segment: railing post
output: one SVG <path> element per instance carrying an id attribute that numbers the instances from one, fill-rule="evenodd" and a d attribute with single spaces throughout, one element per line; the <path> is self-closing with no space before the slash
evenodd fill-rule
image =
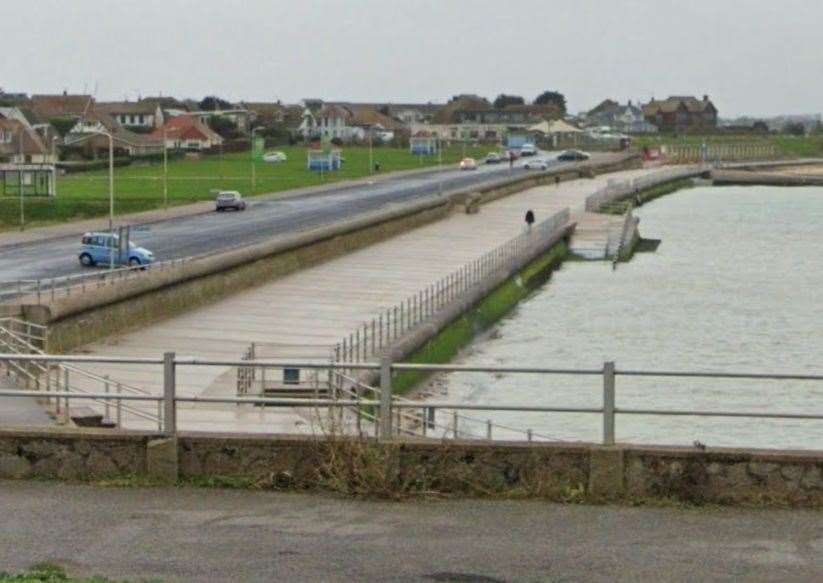
<path id="1" fill-rule="evenodd" d="M 379 436 L 381 440 L 387 440 L 391 439 L 392 433 L 392 398 L 391 375 L 391 359 L 387 355 L 381 358 L 380 367 L 380 404 L 379 427 Z"/>
<path id="2" fill-rule="evenodd" d="M 69 370 L 64 368 L 64 392 L 68 395 L 70 391 Z M 70 400 L 68 396 L 66 396 L 64 404 L 64 410 L 66 422 L 70 421 Z"/>
<path id="3" fill-rule="evenodd" d="M 486 436 L 487 440 L 492 440 L 492 436 L 493 426 L 492 421 L 489 419 L 486 424 Z"/>
<path id="4" fill-rule="evenodd" d="M 104 407 L 105 413 L 105 420 L 108 422 L 110 419 L 110 399 L 106 398 Z M 110 391 L 109 375 L 105 375 L 104 378 L 105 379 L 104 384 L 104 391 L 108 398 Z"/>
<path id="5" fill-rule="evenodd" d="M 174 436 L 176 433 L 176 373 L 175 352 L 166 352 L 163 357 L 164 379 L 164 391 L 163 395 L 164 409 L 164 433 L 168 436 Z"/>
<path id="6" fill-rule="evenodd" d="M 603 445 L 611 446 L 615 444 L 615 364 L 612 360 L 604 363 L 603 370 Z"/>

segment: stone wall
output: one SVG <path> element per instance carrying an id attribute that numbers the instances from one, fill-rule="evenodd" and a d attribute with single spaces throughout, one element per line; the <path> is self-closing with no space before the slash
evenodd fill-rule
<path id="1" fill-rule="evenodd" d="M 624 462 L 626 494 L 630 497 L 659 498 L 663 497 L 697 503 L 707 502 L 726 503 L 757 502 L 778 502 L 792 505 L 811 506 L 823 504 L 823 456 L 818 452 L 772 452 L 737 450 L 698 451 L 689 449 L 626 449 Z"/>
<path id="2" fill-rule="evenodd" d="M 95 480 L 144 474 L 146 470 L 146 449 L 150 436 L 146 434 L 123 433 L 89 429 L 76 432 L 20 429 L 22 430 L 0 430 L 0 479 L 39 478 L 73 480 Z"/>
<path id="3" fill-rule="evenodd" d="M 83 481 L 147 476 L 153 479 L 222 482 L 259 487 L 330 490 L 349 494 L 395 496 L 432 493 L 476 496 L 535 497 L 557 500 L 591 501 L 610 500 L 631 502 L 661 499 L 695 503 L 786 505 L 801 507 L 823 507 L 823 452 L 714 449 L 703 451 L 690 448 L 625 446 L 607 447 L 592 444 L 514 443 L 475 441 L 409 441 L 380 443 L 373 440 L 332 439 L 291 436 L 254 436 L 206 434 L 181 434 L 176 438 L 164 439 L 159 434 L 88 429 L 42 430 L 0 429 L 0 479 L 44 478 Z"/>

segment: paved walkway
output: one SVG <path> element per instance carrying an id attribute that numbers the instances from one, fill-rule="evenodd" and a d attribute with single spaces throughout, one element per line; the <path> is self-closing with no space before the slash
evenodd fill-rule
<path id="1" fill-rule="evenodd" d="M 529 189 L 483 206 L 478 214 L 469 215 L 457 212 L 447 218 L 311 268 L 290 275 L 151 326 L 87 346 L 87 351 L 95 354 L 155 357 L 166 351 L 209 359 L 238 359 L 252 342 L 285 344 L 283 353 L 265 355 L 269 358 L 328 358 L 335 343 L 390 307 L 522 232 L 526 209 L 533 209 L 538 222 L 568 207 L 576 214 L 582 213 L 586 197 L 611 179 L 633 178 L 649 171 L 635 170 Z M 180 427 L 190 430 L 292 432 L 309 429 L 304 418 L 291 411 L 231 406 L 208 406 L 199 404 L 194 407 L 180 406 Z M 236 391 L 236 370 L 226 367 L 181 367 L 177 388 L 179 395 L 234 395 Z M 162 394 L 161 370 L 137 366 L 90 365 L 83 368 Z M 151 424 L 134 420 L 133 427 L 149 428 Z"/>
<path id="2" fill-rule="evenodd" d="M 8 397 L 0 397 L 0 427 L 13 426 L 39 426 L 50 425 L 54 423 L 52 419 L 46 412 L 46 408 L 32 398 Z M 0 371 L 0 390 L 27 390 L 16 385 Z"/>
<path id="3" fill-rule="evenodd" d="M 501 502 L 474 500 L 392 503 L 362 502 L 314 495 L 192 489 L 118 489 L 36 482 L 0 482 L 0 570 L 20 571 L 39 561 L 62 564 L 71 575 L 99 575 L 118 579 L 199 582 L 291 581 L 492 582 L 751 582 L 816 582 L 823 571 L 823 516 L 820 512 L 753 509 L 690 509 L 560 505 L 537 502 Z"/>

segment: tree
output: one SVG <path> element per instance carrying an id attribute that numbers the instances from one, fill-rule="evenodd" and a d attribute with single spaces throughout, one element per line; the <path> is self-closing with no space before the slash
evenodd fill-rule
<path id="1" fill-rule="evenodd" d="M 70 118 L 58 117 L 49 119 L 50 124 L 57 132 L 61 137 L 66 135 L 76 124 L 76 120 Z"/>
<path id="2" fill-rule="evenodd" d="M 787 122 L 783 127 L 783 132 L 787 134 L 798 136 L 803 136 L 806 132 L 804 124 L 800 122 Z"/>
<path id="3" fill-rule="evenodd" d="M 536 105 L 545 105 L 554 104 L 558 107 L 562 114 L 566 114 L 566 100 L 564 95 L 558 92 L 547 90 L 535 98 L 534 103 Z"/>
<path id="4" fill-rule="evenodd" d="M 769 131 L 769 127 L 764 121 L 760 120 L 754 123 L 752 127 L 754 131 L 761 133 L 768 133 Z"/>
<path id="5" fill-rule="evenodd" d="M 495 109 L 503 109 L 511 105 L 524 105 L 525 101 L 523 97 L 514 95 L 500 94 L 494 99 L 493 105 Z"/>
<path id="6" fill-rule="evenodd" d="M 216 96 L 208 96 L 199 102 L 198 106 L 201 111 L 214 111 L 230 109 L 232 108 L 232 104 L 225 100 Z"/>
<path id="7" fill-rule="evenodd" d="M 233 139 L 238 136 L 237 125 L 230 118 L 222 116 L 211 116 L 208 120 L 209 127 L 218 134 L 225 139 Z"/>

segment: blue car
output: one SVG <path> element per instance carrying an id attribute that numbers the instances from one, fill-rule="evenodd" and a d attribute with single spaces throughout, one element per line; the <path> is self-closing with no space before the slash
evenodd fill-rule
<path id="1" fill-rule="evenodd" d="M 82 243 L 79 258 L 81 265 L 89 267 L 99 264 L 106 266 L 111 263 L 111 254 L 114 253 L 114 264 L 120 266 L 127 265 L 132 267 L 148 265 L 154 262 L 154 253 L 129 241 L 128 249 L 123 249 L 118 253 L 119 242 L 118 236 L 107 233 L 86 233 L 82 238 Z"/>

